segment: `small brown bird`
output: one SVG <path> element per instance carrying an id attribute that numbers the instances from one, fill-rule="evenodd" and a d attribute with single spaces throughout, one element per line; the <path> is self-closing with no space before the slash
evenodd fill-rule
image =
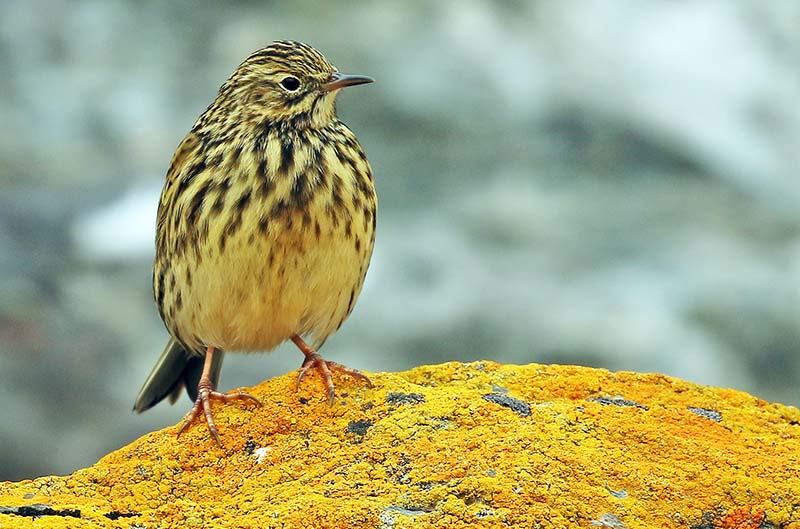
<path id="1" fill-rule="evenodd" d="M 242 391 L 225 394 L 216 392 L 224 351 L 268 351 L 290 338 L 305 356 L 297 381 L 298 386 L 310 368 L 321 370 L 331 404 L 334 397 L 333 371 L 345 374 L 371 385 L 369 379 L 357 371 L 322 359 L 316 351 L 350 314 L 362 287 L 374 244 L 377 202 L 370 165 L 359 142 L 349 128 L 336 118 L 335 99 L 339 88 L 373 82 L 370 77 L 341 74 L 315 48 L 301 42 L 277 41 L 249 56 L 221 87 L 217 96 L 178 147 L 169 167 L 158 210 L 153 285 L 156 303 L 171 338 L 136 399 L 134 410 L 141 413 L 168 396 L 174 403 L 184 386 L 195 404 L 178 433 L 185 431 L 202 412 L 216 442 L 222 445 L 212 418 L 210 400 L 260 402 Z"/>

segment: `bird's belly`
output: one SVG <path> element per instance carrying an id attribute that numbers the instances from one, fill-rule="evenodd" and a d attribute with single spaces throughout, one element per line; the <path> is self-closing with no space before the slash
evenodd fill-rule
<path id="1" fill-rule="evenodd" d="M 289 232 L 277 237 L 252 237 L 245 233 L 228 240 L 224 251 L 207 253 L 193 268 L 191 286 L 183 295 L 183 308 L 175 317 L 175 328 L 187 345 L 199 350 L 211 346 L 233 351 L 267 351 L 294 335 L 313 334 L 313 344 L 318 345 L 334 332 L 349 313 L 360 291 L 370 254 L 356 247 L 346 238 L 302 232 Z"/>

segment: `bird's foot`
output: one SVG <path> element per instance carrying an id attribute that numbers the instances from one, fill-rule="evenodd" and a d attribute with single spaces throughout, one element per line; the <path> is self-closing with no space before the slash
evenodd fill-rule
<path id="1" fill-rule="evenodd" d="M 359 371 L 345 366 L 332 361 L 326 361 L 313 349 L 297 336 L 293 336 L 292 340 L 306 357 L 299 371 L 296 386 L 299 389 L 301 382 L 309 370 L 313 368 L 319 370 L 323 378 L 327 391 L 329 405 L 334 405 L 335 389 L 332 373 L 336 372 L 363 382 L 369 387 L 373 387 L 371 380 L 365 375 Z"/>
<path id="2" fill-rule="evenodd" d="M 261 406 L 261 402 L 255 397 L 247 393 L 238 391 L 236 392 L 223 393 L 216 391 L 210 380 L 201 378 L 198 388 L 198 396 L 195 403 L 178 432 L 177 436 L 179 436 L 190 427 L 195 420 L 203 413 L 209 430 L 219 447 L 223 447 L 212 416 L 211 405 L 211 400 L 218 400 L 227 403 L 236 400 L 242 400 L 249 401 Z"/>

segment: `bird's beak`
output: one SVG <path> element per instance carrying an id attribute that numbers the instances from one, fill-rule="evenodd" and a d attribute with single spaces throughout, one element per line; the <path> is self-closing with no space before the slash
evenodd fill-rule
<path id="1" fill-rule="evenodd" d="M 322 89 L 327 92 L 331 92 L 344 87 L 370 83 L 374 82 L 374 79 L 366 76 L 345 74 L 334 72 L 330 76 L 326 82 L 322 84 Z"/>

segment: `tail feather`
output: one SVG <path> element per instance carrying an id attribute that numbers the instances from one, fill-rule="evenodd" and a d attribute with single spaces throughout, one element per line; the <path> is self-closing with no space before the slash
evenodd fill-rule
<path id="1" fill-rule="evenodd" d="M 135 401 L 133 410 L 140 413 L 154 406 L 165 398 L 169 398 L 170 403 L 175 403 L 184 387 L 193 402 L 197 397 L 197 386 L 203 369 L 204 357 L 196 355 L 186 350 L 182 344 L 171 337 L 153 369 L 143 385 Z M 214 355 L 210 376 L 212 383 L 217 386 L 219 379 L 224 353 L 221 351 Z"/>

